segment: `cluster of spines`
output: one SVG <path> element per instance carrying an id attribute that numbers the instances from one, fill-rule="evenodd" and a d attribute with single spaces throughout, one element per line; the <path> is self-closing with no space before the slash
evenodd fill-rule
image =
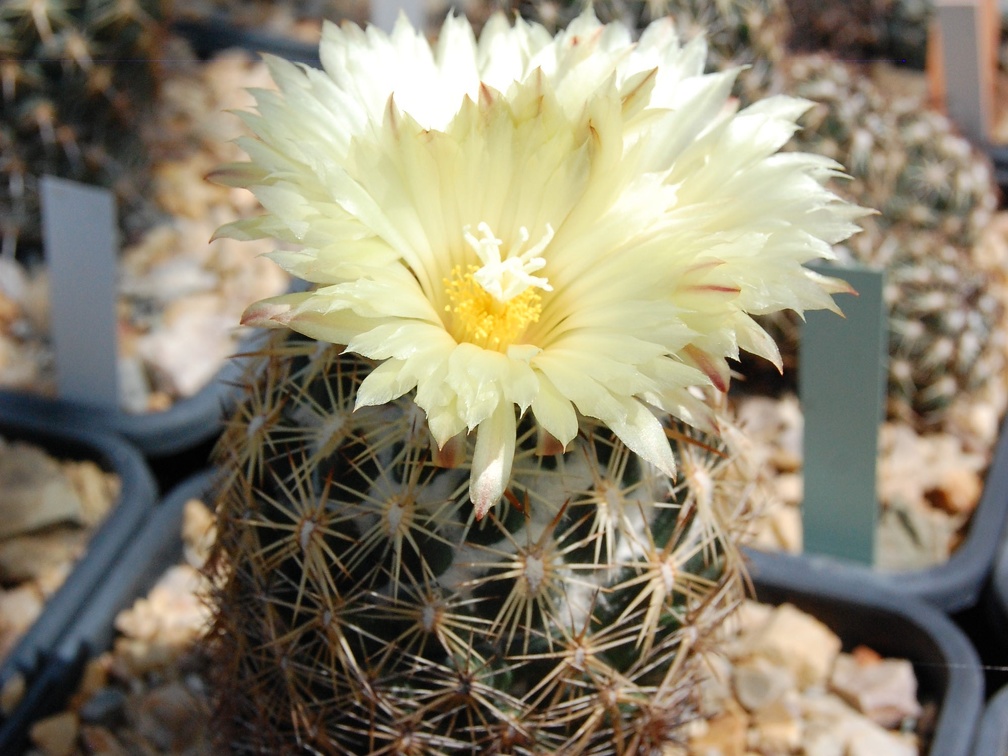
<path id="1" fill-rule="evenodd" d="M 681 460 L 676 484 L 641 462 L 605 429 L 585 422 L 570 451 L 559 457 L 538 456 L 533 422 L 523 419 L 511 483 L 503 503 L 477 523 L 467 496 L 468 468 L 438 468 L 422 416 L 407 398 L 380 408 L 353 409 L 353 390 L 369 369 L 366 361 L 291 336 L 262 355 L 247 398 L 237 410 L 218 448 L 224 475 L 218 502 L 219 540 L 213 562 L 217 630 L 211 637 L 224 728 L 238 751 L 258 751 L 266 744 L 336 753 L 643 753 L 671 742 L 690 715 L 698 660 L 712 632 L 744 594 L 741 560 L 734 544 L 751 512 L 752 481 L 722 443 L 670 422 L 668 432 Z"/>
<path id="2" fill-rule="evenodd" d="M 40 246 L 38 177 L 49 174 L 113 188 L 122 206 L 139 203 L 142 187 L 138 178 L 144 155 L 138 145 L 140 109 L 152 99 L 158 76 L 159 50 L 164 32 L 159 0 L 84 0 L 76 4 L 57 0 L 10 0 L 0 7 L 0 101 L 6 115 L 0 127 L 0 226 L 4 254 L 13 255 L 18 245 L 36 248 Z"/>

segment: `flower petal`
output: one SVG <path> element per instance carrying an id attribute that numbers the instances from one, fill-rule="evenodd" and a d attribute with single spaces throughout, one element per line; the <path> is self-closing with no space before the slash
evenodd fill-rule
<path id="1" fill-rule="evenodd" d="M 469 493 L 475 508 L 476 520 L 482 519 L 486 512 L 501 499 L 509 479 L 514 456 L 516 427 L 515 414 L 512 406 L 500 404 L 493 413 L 477 427 L 476 440 L 473 456 Z"/>

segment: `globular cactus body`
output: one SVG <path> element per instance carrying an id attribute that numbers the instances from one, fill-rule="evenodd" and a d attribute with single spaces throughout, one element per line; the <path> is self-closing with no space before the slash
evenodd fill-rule
<path id="1" fill-rule="evenodd" d="M 112 188 L 124 213 L 142 206 L 144 155 L 139 143 L 139 123 L 156 90 L 164 35 L 161 0 L 85 0 L 76 3 L 63 0 L 12 0 L 0 6 L 0 100 L 5 117 L 0 125 L 0 236 L 3 252 L 11 257 L 19 246 L 36 251 L 42 243 L 39 222 L 38 178 L 47 174 Z"/>
<path id="2" fill-rule="evenodd" d="M 479 522 L 467 497 L 468 451 L 433 445 L 422 414 L 408 397 L 384 406 L 353 410 L 353 395 L 371 366 L 360 358 L 298 336 L 277 337 L 260 356 L 245 401 L 235 414 L 217 450 L 225 475 L 217 505 L 219 534 L 214 559 L 216 633 L 211 637 L 224 732 L 237 752 L 605 754 L 656 753 L 676 739 L 678 729 L 693 715 L 694 684 L 705 642 L 745 592 L 736 543 L 751 510 L 753 483 L 725 440 L 711 441 L 671 420 L 667 426 L 681 472 L 676 483 L 633 455 L 605 428 L 586 421 L 566 454 L 546 455 L 536 426 L 524 419 L 519 425 L 518 450 L 506 499 Z"/>

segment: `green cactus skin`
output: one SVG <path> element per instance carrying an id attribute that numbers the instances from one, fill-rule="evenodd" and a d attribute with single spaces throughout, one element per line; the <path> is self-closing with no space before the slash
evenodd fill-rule
<path id="1" fill-rule="evenodd" d="M 730 427 L 716 441 L 671 421 L 666 425 L 680 465 L 676 483 L 644 464 L 605 429 L 586 421 L 566 454 L 546 455 L 552 442 L 524 418 L 507 498 L 478 523 L 467 495 L 469 473 L 465 445 L 433 448 L 422 412 L 407 398 L 379 407 L 353 408 L 354 392 L 371 365 L 355 356 L 296 335 L 278 334 L 258 357 L 244 398 L 216 449 L 223 475 L 217 500 L 218 540 L 210 564 L 215 622 L 209 637 L 221 729 L 234 752 L 372 754 L 650 754 L 673 742 L 694 713 L 695 678 L 714 632 L 744 596 L 745 580 L 737 544 L 750 519 L 755 488 L 743 456 L 733 454 Z"/>

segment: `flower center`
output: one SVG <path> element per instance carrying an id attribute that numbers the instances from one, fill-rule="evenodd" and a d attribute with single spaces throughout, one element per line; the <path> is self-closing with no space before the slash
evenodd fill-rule
<path id="1" fill-rule="evenodd" d="M 478 272 L 476 266 L 470 265 L 464 274 L 459 265 L 454 268 L 450 279 L 445 280 L 447 297 L 450 303 L 444 309 L 452 315 L 451 332 L 456 340 L 468 342 L 487 349 L 502 351 L 515 342 L 529 325 L 537 321 L 541 312 L 541 299 L 536 289 L 530 287 L 506 302 L 499 301 L 477 282 L 475 277 Z"/>
<path id="2" fill-rule="evenodd" d="M 478 238 L 471 233 L 468 225 L 463 231 L 465 240 L 476 253 L 483 266 L 454 266 L 449 278 L 444 280 L 448 302 L 444 310 L 451 315 L 451 332 L 456 339 L 497 351 L 504 351 L 519 338 L 529 325 L 537 321 L 541 313 L 541 297 L 538 290 L 552 291 L 547 279 L 530 275 L 546 265 L 540 254 L 554 236 L 549 224 L 542 239 L 524 252 L 520 252 L 530 239 L 528 230 L 523 226 L 519 231 L 519 240 L 502 259 L 500 248 L 503 242 L 495 237 L 485 222 L 477 226 L 483 237 Z"/>

